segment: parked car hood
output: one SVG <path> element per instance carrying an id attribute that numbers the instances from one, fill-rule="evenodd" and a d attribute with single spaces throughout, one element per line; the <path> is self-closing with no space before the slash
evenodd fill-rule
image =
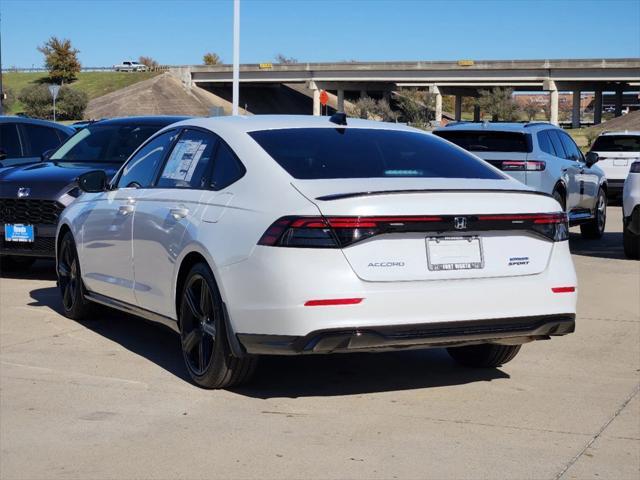
<path id="1" fill-rule="evenodd" d="M 63 162 L 56 162 L 50 161 L 12 167 L 0 170 L 0 198 L 17 198 L 17 188 L 30 188 L 29 198 L 46 199 L 55 199 L 57 195 L 65 192 L 74 187 L 78 176 L 91 170 L 104 170 L 108 177 L 112 177 L 121 165 L 114 163 Z"/>

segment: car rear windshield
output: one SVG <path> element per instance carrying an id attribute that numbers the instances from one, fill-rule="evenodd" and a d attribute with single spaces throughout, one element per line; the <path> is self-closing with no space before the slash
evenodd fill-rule
<path id="1" fill-rule="evenodd" d="M 49 160 L 63 162 L 90 162 L 123 163 L 138 147 L 142 143 L 162 127 L 154 125 L 91 125 L 79 131 L 66 142 L 55 152 L 51 156 Z"/>
<path id="2" fill-rule="evenodd" d="M 469 131 L 455 130 L 440 130 L 433 133 L 467 150 L 472 151 L 509 152 L 525 153 L 532 151 L 528 135 L 516 132 L 492 131 L 477 131 L 473 130 Z"/>
<path id="3" fill-rule="evenodd" d="M 251 132 L 250 136 L 281 166 L 296 179 L 385 178 L 393 177 L 501 179 L 505 177 L 471 155 L 450 145 L 436 137 L 423 133 L 394 130 L 347 128 L 300 128 L 257 131 Z"/>
<path id="4" fill-rule="evenodd" d="M 598 152 L 598 151 L 607 152 L 640 152 L 640 136 L 628 135 L 605 135 L 597 138 L 592 147 L 591 150 Z"/>

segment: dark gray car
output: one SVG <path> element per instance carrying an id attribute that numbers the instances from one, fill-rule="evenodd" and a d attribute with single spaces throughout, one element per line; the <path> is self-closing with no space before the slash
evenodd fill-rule
<path id="1" fill-rule="evenodd" d="M 25 117 L 11 116 L 0 116 L 0 168 L 21 164 L 31 163 L 40 161 L 41 155 L 45 152 L 56 148 L 73 134 L 75 130 L 69 127 L 53 122 Z"/>
<path id="2" fill-rule="evenodd" d="M 0 169 L 0 257 L 3 269 L 26 269 L 37 257 L 55 257 L 55 235 L 58 218 L 63 209 L 81 194 L 76 182 L 78 176 L 89 171 L 99 169 L 104 170 L 110 178 L 137 148 L 141 143 L 162 128 L 187 117 L 132 117 L 106 120 L 95 122 L 80 130 L 49 156 L 38 162 Z"/>

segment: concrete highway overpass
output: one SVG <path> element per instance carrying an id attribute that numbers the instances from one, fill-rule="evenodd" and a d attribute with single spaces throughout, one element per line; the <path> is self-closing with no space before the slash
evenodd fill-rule
<path id="1" fill-rule="evenodd" d="M 313 99 L 312 114 L 320 115 L 320 91 L 325 90 L 336 95 L 338 109 L 343 111 L 345 94 L 373 94 L 385 96 L 402 87 L 428 88 L 436 97 L 436 122 L 442 118 L 442 95 L 455 95 L 455 117 L 460 120 L 463 96 L 477 97 L 481 89 L 496 87 L 510 87 L 517 91 L 549 91 L 551 121 L 558 124 L 558 92 L 573 92 L 573 124 L 578 127 L 580 120 L 580 92 L 595 92 L 594 121 L 600 124 L 602 108 L 602 92 L 612 92 L 615 96 L 615 114 L 621 115 L 623 92 L 638 92 L 640 88 L 640 58 L 621 59 L 593 59 L 477 61 L 368 62 L 269 64 L 245 64 L 240 66 L 241 100 L 242 86 L 253 90 L 270 86 L 295 85 L 306 88 Z M 232 65 L 174 67 L 174 71 L 187 86 L 196 85 L 209 90 L 230 88 L 232 77 Z M 476 110 L 475 115 L 479 120 L 480 112 Z"/>

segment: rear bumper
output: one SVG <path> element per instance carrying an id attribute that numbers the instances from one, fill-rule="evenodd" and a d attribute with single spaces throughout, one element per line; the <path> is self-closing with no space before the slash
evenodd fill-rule
<path id="1" fill-rule="evenodd" d="M 303 336 L 237 334 L 238 339 L 248 354 L 275 355 L 319 354 L 377 351 L 470 345 L 479 343 L 518 344 L 569 334 L 575 331 L 575 314 L 568 313 L 554 315 L 483 320 L 404 325 L 367 327 L 348 329 L 332 329 L 315 331 Z"/>
<path id="2" fill-rule="evenodd" d="M 616 197 L 622 195 L 625 179 L 607 179 L 607 195 L 610 197 Z"/>

